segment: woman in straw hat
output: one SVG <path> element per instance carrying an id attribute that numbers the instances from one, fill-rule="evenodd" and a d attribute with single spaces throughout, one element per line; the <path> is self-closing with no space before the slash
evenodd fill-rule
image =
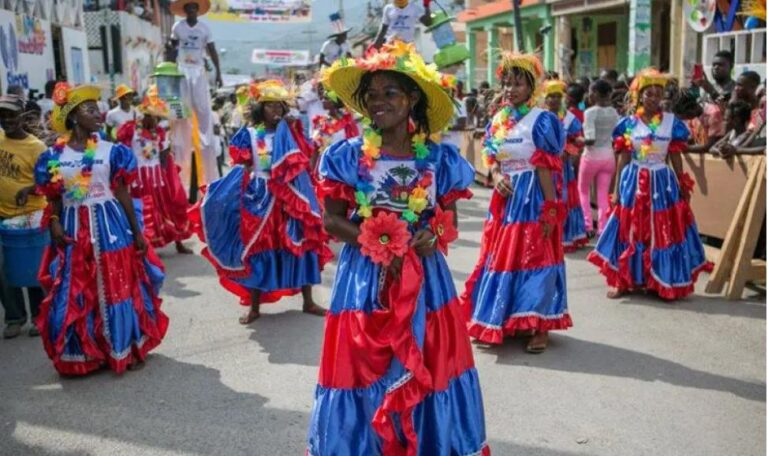
<path id="1" fill-rule="evenodd" d="M 117 138 L 119 142 L 131 148 L 138 164 L 137 178 L 132 185 L 132 196 L 141 200 L 144 226 L 144 236 L 154 247 L 159 248 L 173 242 L 178 253 L 185 254 L 194 253 L 181 242 L 191 236 L 191 229 L 187 213 L 189 205 L 173 157 L 170 153 L 165 130 L 159 126 L 159 120 L 169 118 L 169 109 L 165 102 L 158 97 L 156 86 L 151 86 L 138 109 L 142 116 L 140 120 L 129 121 L 117 130 Z"/>
<path id="2" fill-rule="evenodd" d="M 142 236 L 128 187 L 137 175 L 136 159 L 130 149 L 98 138 L 102 123 L 97 101 L 101 90 L 93 86 L 68 87 L 66 83 L 58 83 L 53 96 L 52 126 L 61 136 L 55 145 L 41 155 L 35 167 L 36 185 L 49 199 L 48 211 L 52 243 L 44 255 L 40 276 L 41 283 L 48 292 L 37 321 L 45 348 L 58 372 L 65 375 L 83 375 L 107 365 L 117 373 L 136 366 L 146 358 L 148 352 L 162 342 L 169 320 L 160 309 L 159 289 L 164 278 L 162 263 Z"/>
<path id="3" fill-rule="evenodd" d="M 472 196 L 468 190 L 475 173 L 455 147 L 430 141 L 429 134 L 440 131 L 450 122 L 454 111 L 445 78 L 419 56 L 412 45 L 396 41 L 356 62 L 350 59 L 333 67 L 326 84 L 350 107 L 370 121 L 361 138 L 337 142 L 323 155 L 319 170 L 321 191 L 325 196 L 325 228 L 345 244 L 341 252 L 331 300 L 308 439 L 308 455 L 490 455 L 485 439 L 484 416 L 479 380 L 467 334 L 445 256 L 449 242 L 456 239 L 456 199 Z"/>
<path id="4" fill-rule="evenodd" d="M 469 327 L 470 335 L 484 343 L 501 344 L 506 335 L 533 335 L 525 349 L 531 353 L 539 353 L 547 349 L 548 331 L 566 329 L 572 325 L 567 306 L 565 269 L 562 244 L 562 227 L 566 212 L 563 203 L 558 200 L 554 183 L 554 174 L 561 172 L 565 135 L 560 120 L 553 113 L 533 106 L 537 98 L 537 91 L 543 72 L 539 58 L 530 54 L 504 53 L 496 71 L 503 86 L 503 106 L 494 116 L 487 128 L 483 152 L 494 179 L 495 187 L 483 233 L 480 256 L 474 271 L 467 283 L 462 302 L 470 316 Z"/>
<path id="5" fill-rule="evenodd" d="M 562 240 L 565 252 L 572 252 L 586 245 L 588 241 L 578 189 L 574 163 L 577 162 L 584 146 L 582 123 L 571 111 L 566 110 L 563 104 L 563 99 L 566 93 L 566 84 L 559 80 L 547 80 L 543 86 L 543 92 L 545 108 L 557 115 L 561 122 L 566 135 L 563 158 L 562 171 L 556 178 L 560 196 L 565 206 L 567 213 L 564 224 Z"/>
<path id="6" fill-rule="evenodd" d="M 630 88 L 631 99 L 635 109 L 632 114 L 621 119 L 614 130 L 614 149 L 618 155 L 616 187 L 612 196 L 614 210 L 595 248 L 587 258 L 600 268 L 610 287 L 608 298 L 618 298 L 628 291 L 644 289 L 657 293 L 662 299 L 671 300 L 682 298 L 693 292 L 693 287 L 699 273 L 712 267 L 706 258 L 693 215 L 688 203 L 694 182 L 690 176 L 683 172 L 680 153 L 686 150 L 689 132 L 685 124 L 671 113 L 661 111 L 661 104 L 668 76 L 648 68 L 636 76 Z"/>
<path id="7" fill-rule="evenodd" d="M 292 95 L 280 81 L 270 80 L 251 86 L 253 127 L 244 127 L 235 134 L 230 143 L 230 154 L 235 166 L 226 176 L 210 184 L 202 201 L 193 207 L 191 214 L 195 228 L 201 240 L 208 245 L 202 253 L 215 267 L 222 285 L 240 298 L 240 303 L 250 308 L 238 321 L 245 326 L 260 317 L 260 304 L 278 301 L 282 297 L 302 293 L 304 313 L 324 316 L 326 311 L 312 300 L 312 285 L 320 283 L 320 272 L 324 263 L 332 256 L 323 233 L 321 212 L 308 171 L 311 148 L 302 137 L 300 125 L 285 118 Z"/>

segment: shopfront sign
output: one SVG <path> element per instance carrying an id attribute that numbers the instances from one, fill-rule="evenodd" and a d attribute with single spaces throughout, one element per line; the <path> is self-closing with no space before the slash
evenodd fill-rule
<path id="1" fill-rule="evenodd" d="M 24 15 L 17 15 L 12 11 L 0 10 L 0 68 L 0 79 L 3 91 L 10 85 L 18 85 L 26 89 L 35 89 L 42 91 L 46 82 L 55 78 L 53 63 L 53 49 L 50 22 Z"/>
<path id="2" fill-rule="evenodd" d="M 284 66 L 303 66 L 311 64 L 310 52 L 306 50 L 278 50 L 254 49 L 252 53 L 252 63 L 257 64 Z"/>

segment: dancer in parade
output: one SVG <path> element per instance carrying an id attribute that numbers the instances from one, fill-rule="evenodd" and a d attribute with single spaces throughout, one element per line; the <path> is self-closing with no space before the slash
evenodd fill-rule
<path id="1" fill-rule="evenodd" d="M 323 107 L 326 113 L 316 115 L 311 119 L 312 125 L 311 129 L 313 145 L 315 146 L 315 152 L 311 159 L 311 169 L 315 170 L 318 159 L 329 146 L 343 139 L 350 139 L 359 136 L 360 132 L 356 121 L 352 114 L 344 106 L 340 99 L 332 92 L 327 91 L 322 83 L 318 83 L 317 90 L 320 97 L 323 102 Z"/>
<path id="2" fill-rule="evenodd" d="M 574 113 L 565 109 L 563 99 L 566 93 L 566 83 L 557 79 L 545 81 L 543 88 L 546 108 L 560 119 L 566 135 L 564 151 L 562 158 L 562 173 L 557 173 L 556 180 L 559 195 L 565 206 L 567 213 L 563 229 L 563 244 L 565 252 L 571 252 L 585 246 L 588 242 L 581 202 L 579 195 L 576 168 L 575 164 L 579 162 L 580 155 L 584 146 L 584 141 L 582 125 Z"/>
<path id="3" fill-rule="evenodd" d="M 250 308 L 239 320 L 241 324 L 249 324 L 260 317 L 260 304 L 277 302 L 280 298 L 302 292 L 304 313 L 324 316 L 326 311 L 312 300 L 312 285 L 319 284 L 321 267 L 331 256 L 322 227 L 321 212 L 308 171 L 311 147 L 303 137 L 301 124 L 293 119 L 287 119 L 288 103 L 294 98 L 280 81 L 271 80 L 251 85 L 253 127 L 243 127 L 230 140 L 230 154 L 235 165 L 229 173 L 209 186 L 203 198 L 190 212 L 195 231 L 207 246 L 202 253 L 214 266 L 223 287 L 239 297 L 241 304 Z"/>
<path id="4" fill-rule="evenodd" d="M 188 208 L 187 196 L 182 186 L 177 168 L 166 139 L 166 132 L 158 123 L 163 119 L 168 119 L 169 109 L 166 103 L 157 96 L 157 87 L 151 86 L 138 109 L 142 117 L 139 121 L 128 121 L 117 131 L 117 141 L 131 148 L 138 164 L 137 178 L 131 186 L 133 196 L 142 201 L 142 208 L 145 238 L 152 246 L 159 248 L 173 242 L 178 253 L 191 255 L 192 251 L 181 242 L 191 236 L 191 229 L 187 214 Z"/>
<path id="5" fill-rule="evenodd" d="M 48 213 L 52 243 L 45 252 L 39 278 L 48 293 L 42 304 L 37 323 L 47 353 L 59 373 L 66 375 L 83 375 L 107 365 L 118 374 L 145 361 L 147 353 L 160 343 L 167 331 L 168 319 L 160 308 L 159 290 L 164 278 L 162 263 L 142 236 L 128 188 L 136 176 L 136 161 L 130 149 L 99 138 L 98 131 L 103 127 L 97 102 L 100 96 L 100 88 L 92 86 L 69 87 L 61 82 L 55 89 L 51 125 L 61 135 L 56 144 L 41 155 L 35 167 L 35 182 L 49 200 Z"/>
<path id="6" fill-rule="evenodd" d="M 693 287 L 699 273 L 712 267 L 711 263 L 707 262 L 692 212 L 688 203 L 694 184 L 693 179 L 682 170 L 681 152 L 685 151 L 689 133 L 685 124 L 671 113 L 661 112 L 661 100 L 669 77 L 653 69 L 646 69 L 636 76 L 629 90 L 635 113 L 621 119 L 614 131 L 613 149 L 619 155 L 616 184 L 612 199 L 615 208 L 595 248 L 587 258 L 600 268 L 610 288 L 608 298 L 617 298 L 631 290 L 649 290 L 669 301 L 682 298 L 693 292 Z"/>
<path id="7" fill-rule="evenodd" d="M 337 142 L 324 154 L 320 166 L 320 186 L 325 198 L 325 226 L 329 233 L 344 243 L 333 288 L 308 439 L 308 456 L 440 455 L 488 455 L 481 392 L 468 337 L 445 256 L 449 243 L 456 239 L 456 199 L 469 197 L 474 172 L 455 147 L 430 141 L 429 133 L 441 131 L 450 121 L 455 110 L 448 94 L 441 85 L 445 79 L 430 65 L 426 65 L 411 45 L 396 41 L 358 61 L 349 60 L 330 73 L 327 85 L 349 106 L 370 121 L 361 138 Z"/>
<path id="8" fill-rule="evenodd" d="M 469 334 L 483 343 L 501 344 L 505 336 L 519 333 L 533 335 L 527 346 L 527 352 L 540 353 L 546 349 L 548 342 L 548 331 L 568 329 L 572 324 L 567 305 L 565 268 L 562 243 L 562 227 L 566 214 L 565 205 L 557 199 L 553 174 L 561 172 L 565 135 L 560 121 L 555 114 L 533 106 L 537 98 L 537 89 L 543 73 L 541 63 L 535 55 L 504 53 L 497 70 L 503 85 L 503 106 L 494 116 L 487 129 L 483 150 L 495 183 L 487 220 L 484 225 L 480 255 L 474 271 L 467 282 L 462 304 L 469 315 Z"/>

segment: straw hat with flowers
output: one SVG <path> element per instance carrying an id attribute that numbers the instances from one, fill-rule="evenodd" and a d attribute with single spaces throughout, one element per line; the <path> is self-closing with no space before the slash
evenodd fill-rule
<path id="1" fill-rule="evenodd" d="M 428 102 L 427 114 L 430 130 L 435 133 L 443 130 L 454 116 L 454 106 L 448 91 L 455 85 L 455 77 L 439 73 L 434 64 L 426 64 L 421 56 L 417 53 L 413 44 L 395 41 L 385 45 L 379 50 L 373 50 L 361 59 L 340 58 L 333 65 L 323 72 L 322 79 L 323 84 L 353 110 L 366 117 L 371 117 L 364 107 L 355 99 L 354 94 L 364 74 L 368 72 L 383 71 L 393 71 L 401 73 L 413 79 L 426 95 Z"/>
<path id="2" fill-rule="evenodd" d="M 51 121 L 53 129 L 59 133 L 67 133 L 66 120 L 70 113 L 79 105 L 87 101 L 98 101 L 101 96 L 101 88 L 93 85 L 83 85 L 72 88 L 65 82 L 60 82 L 56 84 L 52 97 L 54 104 L 51 116 Z"/>

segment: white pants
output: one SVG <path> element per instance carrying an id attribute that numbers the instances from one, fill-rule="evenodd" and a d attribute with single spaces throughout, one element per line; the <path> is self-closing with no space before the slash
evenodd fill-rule
<path id="1" fill-rule="evenodd" d="M 201 155 L 200 159 L 203 171 L 202 175 L 198 175 L 198 185 L 206 185 L 218 178 L 213 130 L 213 124 L 210 99 L 209 85 L 204 68 L 179 65 L 179 69 L 185 76 L 181 83 L 181 94 L 183 102 L 194 111 L 197 118 L 199 136 L 201 148 Z M 191 121 L 188 121 L 189 147 L 184 148 L 184 158 L 175 154 L 175 158 L 184 160 L 177 162 L 188 172 L 191 168 L 192 143 L 191 138 Z M 189 185 L 189 177 L 182 173 L 185 185 Z"/>

